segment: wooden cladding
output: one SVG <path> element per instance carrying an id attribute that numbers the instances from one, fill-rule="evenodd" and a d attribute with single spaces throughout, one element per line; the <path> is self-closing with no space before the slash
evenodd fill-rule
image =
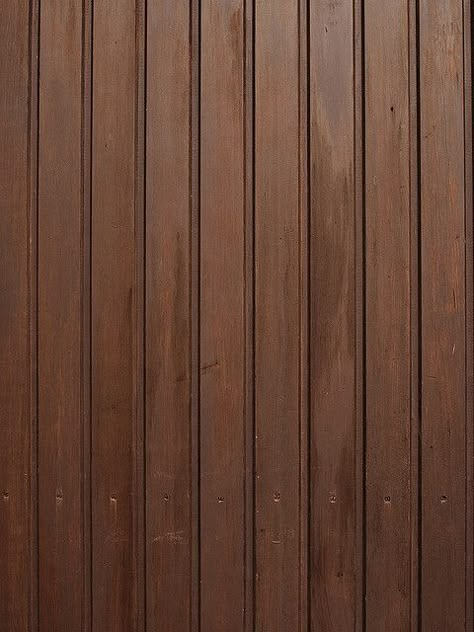
<path id="1" fill-rule="evenodd" d="M 471 37 L 471 2 L 465 0 L 18 0 L 3 3 L 0 15 L 0 200 L 2 213 L 0 247 L 0 631 L 135 632 L 473 631 L 473 370 L 473 276 Z"/>

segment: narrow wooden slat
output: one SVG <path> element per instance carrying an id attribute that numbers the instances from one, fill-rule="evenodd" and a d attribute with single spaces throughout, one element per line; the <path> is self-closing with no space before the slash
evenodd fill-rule
<path id="1" fill-rule="evenodd" d="M 463 13 L 462 0 L 448 0 L 440 4 L 422 0 L 420 6 L 421 218 L 422 332 L 422 558 L 421 613 L 422 629 L 465 630 L 465 569 L 466 471 L 465 448 L 466 429 L 465 406 L 465 224 L 463 49 Z"/>
<path id="2" fill-rule="evenodd" d="M 418 0 L 409 0 L 408 9 L 409 31 L 409 123 L 410 145 L 410 283 L 411 336 L 410 345 L 411 369 L 411 432 L 410 437 L 411 455 L 411 557 L 410 600 L 411 604 L 410 619 L 410 631 L 417 632 L 419 627 L 419 609 L 420 587 L 419 583 L 420 565 L 420 479 L 420 329 L 421 320 L 420 299 L 421 294 L 420 279 L 420 216 L 419 199 L 420 195 L 419 150 L 419 96 L 418 91 L 419 77 L 418 32 Z"/>
<path id="3" fill-rule="evenodd" d="M 310 78 L 309 74 L 310 60 L 310 26 L 309 3 L 305 0 L 299 0 L 298 9 L 298 63 L 299 99 L 298 108 L 299 140 L 298 193 L 299 221 L 298 234 L 299 244 L 298 261 L 299 321 L 298 325 L 299 347 L 299 437 L 299 547 L 298 554 L 299 576 L 299 590 L 298 601 L 299 615 L 298 628 L 299 632 L 308 632 L 310 624 L 310 551 L 309 547 L 310 513 L 310 450 L 309 446 L 310 430 L 310 333 L 310 186 L 309 178 L 310 162 Z"/>
<path id="4" fill-rule="evenodd" d="M 255 301 L 254 222 L 255 213 L 254 204 L 254 37 L 254 3 L 247 0 L 244 4 L 245 8 L 244 23 L 244 54 L 245 58 L 244 75 L 245 155 L 244 177 L 245 181 L 245 271 L 245 398 L 244 414 L 245 432 L 245 531 L 244 536 L 245 558 L 245 598 L 244 627 L 245 632 L 254 632 L 255 626 L 255 485 L 254 468 L 255 456 L 254 452 L 255 422 L 254 393 L 255 379 L 255 314 L 254 305 Z"/>
<path id="5" fill-rule="evenodd" d="M 36 409 L 36 369 L 34 359 L 36 341 L 35 308 L 36 242 L 36 209 L 34 189 L 36 185 L 35 135 L 36 125 L 36 64 L 31 61 L 36 52 L 37 26 L 36 3 L 20 0 L 3 6 L 0 22 L 0 81 L 2 87 L 0 101 L 0 205 L 2 218 L 0 232 L 0 377 L 0 547 L 0 620 L 5 628 L 27 630 L 36 623 L 36 522 L 34 490 L 36 472 L 30 468 L 34 464 Z"/>
<path id="6" fill-rule="evenodd" d="M 398 631 L 408 629 L 410 621 L 411 543 L 411 443 L 411 374 L 410 351 L 411 336 L 410 281 L 410 214 L 409 57 L 408 0 L 369 0 L 365 5 L 366 159 L 366 270 L 367 447 L 366 468 L 367 502 L 367 542 L 366 625 L 368 630 Z"/>
<path id="7" fill-rule="evenodd" d="M 300 453 L 299 430 L 300 419 L 299 260 L 299 164 L 300 158 L 299 135 L 299 88 L 298 3 L 291 0 L 268 1 L 257 0 L 255 4 L 255 254 L 255 321 L 256 491 L 256 629 L 277 629 L 282 632 L 298 630 L 300 578 L 299 560 L 300 542 Z"/>
<path id="8" fill-rule="evenodd" d="M 355 471 L 356 426 L 355 387 L 356 382 L 355 279 L 354 138 L 354 52 L 352 46 L 354 22 L 352 1 L 315 3 L 311 7 L 311 194 L 311 383 L 312 387 L 311 464 L 311 630 L 353 631 L 356 614 L 356 487 L 357 479 Z"/>
<path id="9" fill-rule="evenodd" d="M 466 609 L 465 626 L 466 630 L 474 629 L 474 426 L 472 422 L 474 414 L 474 244 L 473 221 L 473 132 L 472 127 L 473 121 L 472 94 L 472 3 L 468 0 L 464 0 L 463 7 L 464 59 L 464 142 L 465 196 L 465 238 L 466 242 L 465 259 L 466 291 L 466 340 L 465 347 L 466 369 L 466 519 Z"/>
<path id="10" fill-rule="evenodd" d="M 145 241 L 146 219 L 145 215 L 146 159 L 146 43 L 147 0 L 135 0 L 135 59 L 136 67 L 135 90 L 135 153 L 134 157 L 135 167 L 134 192 L 135 281 L 136 285 L 134 311 L 134 371 L 133 380 L 135 407 L 134 447 L 134 511 L 135 559 L 137 575 L 136 608 L 136 628 L 138 632 L 145 632 L 147 625 L 146 602 L 146 463 L 145 380 L 146 376 L 145 353 L 145 275 L 146 261 L 145 256 L 146 246 Z"/>
<path id="11" fill-rule="evenodd" d="M 201 185 L 200 334 L 201 338 L 200 357 L 201 385 L 200 407 L 201 571 L 201 629 L 210 632 L 242 630 L 244 606 L 244 393 L 245 343 L 244 320 L 244 86 L 244 0 L 233 0 L 223 3 L 218 0 L 202 0 L 201 5 Z"/>
<path id="12" fill-rule="evenodd" d="M 82 279 L 81 250 L 82 228 L 81 180 L 82 128 L 82 0 L 63 2 L 47 0 L 41 3 L 40 21 L 41 25 L 39 119 L 38 284 L 39 443 L 38 448 L 39 486 L 39 623 L 41 628 L 52 630 L 69 629 L 73 632 L 81 630 L 83 566 L 84 560 L 82 531 L 78 527 L 82 521 L 82 462 L 80 446 L 82 442 L 81 359 L 81 291 Z"/>
<path id="13" fill-rule="evenodd" d="M 137 631 L 139 573 L 136 507 L 137 455 L 137 425 L 140 421 L 137 413 L 136 362 L 138 353 L 136 331 L 138 315 L 139 289 L 136 282 L 137 246 L 135 241 L 136 219 L 136 141 L 137 54 L 136 47 L 136 2 L 131 0 L 94 2 L 93 65 L 92 247 L 92 527 L 93 629 Z"/>
<path id="14" fill-rule="evenodd" d="M 192 552 L 191 503 L 191 436 L 190 413 L 191 377 L 190 252 L 191 239 L 190 208 L 190 33 L 189 2 L 170 1 L 149 4 L 147 35 L 147 116 L 146 297 L 147 469 L 147 620 L 150 631 L 159 620 L 160 629 L 171 632 L 189 630 L 191 611 L 191 556 Z"/>
<path id="15" fill-rule="evenodd" d="M 83 632 L 91 632 L 92 624 L 92 576 L 91 553 L 92 549 L 91 532 L 91 456 L 92 452 L 91 437 L 91 198 L 92 122 L 91 109 L 92 87 L 92 0 L 84 0 L 82 36 L 82 160 L 81 168 L 82 182 L 82 320 L 81 324 L 82 342 L 81 364 L 82 374 L 82 506 L 83 568 L 82 590 L 83 594 L 83 605 L 82 618 Z"/>
<path id="16" fill-rule="evenodd" d="M 200 209 L 200 58 L 201 36 L 200 30 L 201 18 L 201 0 L 190 0 L 190 37 L 191 57 L 190 70 L 191 110 L 189 119 L 191 140 L 189 155 L 190 159 L 191 219 L 190 225 L 191 235 L 191 260 L 190 264 L 191 288 L 191 398 L 190 404 L 191 420 L 191 457 L 190 461 L 191 485 L 191 600 L 190 626 L 192 631 L 200 632 L 201 613 L 200 586 L 200 388 Z"/>
<path id="17" fill-rule="evenodd" d="M 366 547 L 366 496 L 365 492 L 366 432 L 366 399 L 365 308 L 365 253 L 366 249 L 365 232 L 365 79 L 364 56 L 364 29 L 363 0 L 354 0 L 353 25 L 354 77 L 354 208 L 355 254 L 354 260 L 355 356 L 355 464 L 355 597 L 354 628 L 356 632 L 360 632 L 365 629 Z"/>

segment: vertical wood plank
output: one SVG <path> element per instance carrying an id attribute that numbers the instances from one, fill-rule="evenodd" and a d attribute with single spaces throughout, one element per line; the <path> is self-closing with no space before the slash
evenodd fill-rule
<path id="1" fill-rule="evenodd" d="M 5 628 L 26 630 L 36 625 L 36 519 L 35 476 L 36 410 L 36 313 L 35 309 L 36 283 L 36 125 L 37 105 L 36 78 L 37 9 L 36 2 L 20 1 L 3 5 L 0 23 L 0 80 L 2 87 L 0 102 L 0 201 L 2 218 L 0 233 L 0 376 L 0 539 L 0 620 Z"/>
<path id="2" fill-rule="evenodd" d="M 417 632 L 419 628 L 420 574 L 420 474 L 420 350 L 420 328 L 421 320 L 420 299 L 421 295 L 420 278 L 420 210 L 419 127 L 419 58 L 418 35 L 418 0 L 409 0 L 408 5 L 409 37 L 409 124 L 410 146 L 410 292 L 411 328 L 410 352 L 411 360 L 411 432 L 410 436 L 411 452 L 411 561 L 410 600 L 411 604 L 410 621 L 410 630 Z"/>
<path id="3" fill-rule="evenodd" d="M 298 195 L 298 264 L 299 320 L 298 324 L 299 362 L 298 390 L 299 400 L 298 418 L 299 462 L 299 505 L 298 562 L 299 572 L 298 605 L 299 610 L 298 625 L 299 632 L 307 632 L 310 628 L 310 509 L 310 406 L 311 402 L 310 383 L 311 372 L 310 367 L 311 350 L 310 345 L 310 279 L 311 275 L 310 242 L 310 117 L 310 3 L 305 0 L 298 0 L 298 129 L 299 134 Z"/>
<path id="4" fill-rule="evenodd" d="M 275 4 L 264 0 L 257 0 L 255 6 L 255 268 L 255 327 L 256 503 L 256 629 L 296 630 L 299 625 L 299 541 L 300 537 L 299 494 L 300 459 L 299 428 L 300 397 L 299 388 L 299 160 L 299 89 L 298 2 L 294 0 L 281 0 Z"/>
<path id="5" fill-rule="evenodd" d="M 139 419 L 138 385 L 136 377 L 138 350 L 137 327 L 141 326 L 138 307 L 141 290 L 137 287 L 136 214 L 137 197 L 136 126 L 137 74 L 138 60 L 136 47 L 137 7 L 133 0 L 94 3 L 93 60 L 92 254 L 92 522 L 93 536 L 92 565 L 93 587 L 93 629 L 138 630 L 139 616 L 139 535 L 136 510 L 138 473 L 137 430 Z"/>
<path id="6" fill-rule="evenodd" d="M 191 615 L 190 619 L 191 629 L 200 632 L 201 615 L 200 564 L 201 560 L 200 537 L 200 213 L 201 209 L 200 200 L 200 60 L 201 34 L 201 0 L 190 0 L 190 35 L 191 57 L 190 71 L 191 81 L 190 146 L 191 228 L 191 262 L 190 266 L 191 282 L 191 478 L 192 549 L 191 562 Z"/>
<path id="7" fill-rule="evenodd" d="M 365 227 L 365 78 L 364 21 L 364 0 L 355 0 L 353 16 L 354 82 L 354 226 L 355 233 L 354 282 L 355 294 L 354 298 L 355 308 L 355 402 L 355 497 L 355 598 L 354 629 L 358 632 L 365 629 L 366 602 L 366 491 L 365 485 L 366 443 L 366 383 L 365 322 L 366 309 L 365 300 L 365 256 L 366 250 Z"/>
<path id="8" fill-rule="evenodd" d="M 356 359 L 355 330 L 355 273 L 354 134 L 353 2 L 317 2 L 311 6 L 311 154 L 312 158 L 311 183 L 311 357 L 312 393 L 311 462 L 312 466 L 311 505 L 311 609 L 313 630 L 353 630 L 356 610 L 356 493 L 355 450 L 356 427 L 355 386 Z"/>
<path id="9" fill-rule="evenodd" d="M 191 568 L 192 541 L 191 480 L 191 436 L 190 413 L 191 377 L 190 248 L 191 244 L 190 187 L 190 12 L 188 2 L 169 1 L 150 4 L 148 8 L 147 119 L 146 295 L 147 431 L 147 620 L 150 631 L 160 621 L 160 629 L 171 632 L 190 630 L 192 583 Z"/>
<path id="10" fill-rule="evenodd" d="M 433 3 L 423 0 L 420 4 L 420 46 L 421 172 L 421 232 L 422 318 L 422 554 L 421 618 L 423 630 L 444 629 L 465 629 L 465 583 L 466 561 L 465 549 L 466 491 L 465 483 L 466 469 L 465 447 L 466 433 L 465 402 L 465 237 L 463 45 L 463 9 L 461 0 Z"/>
<path id="11" fill-rule="evenodd" d="M 367 436 L 366 476 L 367 494 L 367 545 L 366 624 L 368 630 L 400 630 L 409 628 L 410 619 L 411 507 L 411 464 L 410 434 L 411 425 L 410 302 L 410 190 L 408 0 L 369 1 L 365 3 L 366 91 L 366 280 Z"/>
<path id="12" fill-rule="evenodd" d="M 39 485 L 39 622 L 41 629 L 81 631 L 84 559 L 82 529 L 78 528 L 82 521 L 82 454 L 81 350 L 82 222 L 81 164 L 82 146 L 82 0 L 63 2 L 47 0 L 41 3 L 40 21 L 41 25 L 39 119 L 38 279 L 39 444 L 38 449 Z"/>
<path id="13" fill-rule="evenodd" d="M 466 630 L 473 629 L 474 625 L 474 423 L 470 423 L 474 415 L 474 250 L 473 215 L 473 118 L 472 99 L 473 95 L 472 72 L 472 4 L 469 0 L 463 0 L 464 90 L 464 131 L 465 207 L 465 242 L 466 314 L 465 318 L 466 336 L 465 350 L 466 366 L 466 498 L 466 590 L 466 609 L 465 626 Z"/>
<path id="14" fill-rule="evenodd" d="M 82 162 L 81 166 L 82 176 L 82 324 L 82 418 L 83 422 L 82 433 L 82 509 L 83 555 L 83 610 L 82 614 L 83 632 L 92 632 L 92 528 L 91 515 L 92 511 L 91 478 L 92 433 L 91 414 L 91 245 L 91 213 L 92 209 L 91 198 L 92 175 L 91 171 L 92 159 L 92 52 L 93 0 L 84 0 L 83 19 L 82 91 Z"/>
<path id="15" fill-rule="evenodd" d="M 254 445 L 255 441 L 255 395 L 254 391 L 255 381 L 255 274 L 254 256 L 255 246 L 254 221 L 255 216 L 254 193 L 254 64 L 255 40 L 254 35 L 255 7 L 253 2 L 245 1 L 244 6 L 244 92 L 245 140 L 244 144 L 245 218 L 244 236 L 245 246 L 245 352 L 245 404 L 244 409 L 245 439 L 245 530 L 244 537 L 245 559 L 244 632 L 254 632 L 255 628 L 255 479 L 254 475 L 255 463 Z"/>
<path id="16" fill-rule="evenodd" d="M 244 315 L 244 39 L 244 4 L 242 0 L 233 0 L 223 3 L 217 0 L 204 0 L 201 4 L 201 237 L 201 347 L 200 353 L 201 391 L 200 452 L 201 476 L 201 628 L 209 632 L 223 630 L 242 631 L 244 604 L 244 377 L 245 346 Z"/>

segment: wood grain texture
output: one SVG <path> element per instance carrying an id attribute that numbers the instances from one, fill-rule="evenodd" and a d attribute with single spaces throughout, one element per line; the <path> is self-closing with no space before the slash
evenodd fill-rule
<path id="1" fill-rule="evenodd" d="M 474 595 L 473 381 L 472 56 L 471 0 L 190 0 L 40 0 L 7 2 L 0 13 L 0 529 L 0 630 L 8 632 L 71 631 L 177 632 L 472 631 Z"/>
<path id="2" fill-rule="evenodd" d="M 191 370 L 190 250 L 191 240 L 190 171 L 190 24 L 188 3 L 172 1 L 150 5 L 148 9 L 147 52 L 147 122 L 146 289 L 147 483 L 147 622 L 150 630 L 158 620 L 161 628 L 170 632 L 190 630 L 191 598 L 192 513 L 191 508 L 191 433 L 190 418 Z"/>
<path id="3" fill-rule="evenodd" d="M 355 470 L 356 410 L 355 254 L 356 246 L 354 192 L 354 50 L 346 44 L 351 41 L 354 23 L 353 2 L 325 2 L 312 5 L 310 26 L 311 112 L 311 430 L 311 596 L 312 630 L 353 630 L 356 608 L 356 492 L 357 478 Z"/>
<path id="4" fill-rule="evenodd" d="M 36 619 L 36 535 L 32 528 L 36 523 L 34 512 L 36 500 L 31 493 L 35 488 L 35 473 L 30 467 L 36 460 L 31 451 L 35 444 L 36 407 L 35 386 L 35 366 L 30 364 L 30 350 L 35 348 L 35 315 L 30 308 L 35 290 L 36 262 L 34 255 L 36 236 L 30 229 L 35 227 L 36 207 L 31 205 L 35 197 L 29 187 L 36 184 L 34 151 L 36 141 L 30 133 L 34 127 L 31 120 L 36 117 L 35 102 L 32 97 L 36 77 L 31 73 L 30 46 L 34 40 L 33 8 L 26 0 L 7 4 L 3 7 L 0 22 L 0 143 L 2 148 L 0 160 L 0 206 L 2 218 L 0 232 L 0 488 L 0 619 L 6 630 L 27 630 Z"/>
<path id="5" fill-rule="evenodd" d="M 255 18 L 255 323 L 255 396 L 256 510 L 256 625 L 258 630 L 275 629 L 283 631 L 297 629 L 299 624 L 299 466 L 299 243 L 299 124 L 299 89 L 298 4 L 289 0 L 279 1 L 277 7 L 264 0 L 257 0 Z"/>
<path id="6" fill-rule="evenodd" d="M 136 283 L 136 159 L 135 155 L 136 129 L 137 61 L 135 42 L 136 5 L 130 0 L 94 4 L 93 104 L 92 224 L 92 531 L 93 629 L 138 630 L 138 554 L 136 471 L 137 459 L 136 430 L 137 419 L 136 380 L 136 338 L 138 289 Z"/>
<path id="7" fill-rule="evenodd" d="M 441 4 L 421 1 L 420 8 L 421 212 L 422 342 L 422 589 L 421 615 L 422 629 L 465 629 L 465 609 L 467 597 L 465 593 L 466 556 L 465 523 L 466 518 L 465 399 L 465 240 L 463 54 L 463 2 L 451 0 Z"/>
<path id="8" fill-rule="evenodd" d="M 81 163 L 82 145 L 82 1 L 68 2 L 41 2 L 40 20 L 43 25 L 39 60 L 41 77 L 40 91 L 39 146 L 38 274 L 39 404 L 39 583 L 39 622 L 41 629 L 81 631 L 83 603 L 84 546 L 82 529 L 78 528 L 82 519 L 82 402 L 81 355 L 82 337 L 81 324 L 82 312 L 81 297 L 82 275 L 82 172 L 76 166 Z"/>
<path id="9" fill-rule="evenodd" d="M 411 333 L 410 284 L 410 166 L 409 123 L 409 69 L 408 6 L 406 0 L 393 2 L 365 2 L 365 32 L 366 60 L 365 92 L 366 98 L 366 295 L 366 415 L 367 433 L 366 437 L 367 535 L 366 624 L 367 630 L 408 630 L 410 618 L 411 507 L 410 503 L 411 463 L 410 435 L 411 423 L 411 375 L 410 352 Z"/>
<path id="10" fill-rule="evenodd" d="M 242 630 L 244 603 L 244 380 L 245 343 L 244 332 L 244 113 L 243 1 L 236 0 L 223 3 L 218 0 L 205 0 L 201 4 L 201 109 L 200 138 L 201 163 L 200 198 L 201 209 L 200 236 L 200 425 L 201 554 L 201 629 L 216 632 L 223 629 Z"/>

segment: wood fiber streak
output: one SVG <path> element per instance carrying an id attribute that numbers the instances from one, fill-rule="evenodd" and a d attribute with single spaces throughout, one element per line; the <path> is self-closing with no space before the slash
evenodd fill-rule
<path id="1" fill-rule="evenodd" d="M 223 3 L 218 0 L 204 0 L 201 4 L 201 189 L 200 330 L 201 414 L 200 418 L 201 560 L 201 629 L 216 632 L 223 629 L 242 630 L 244 599 L 244 369 L 245 354 L 244 311 L 244 92 L 244 4 L 242 0 L 234 0 Z"/>
<path id="2" fill-rule="evenodd" d="M 35 275 L 35 261 L 30 261 L 29 249 L 33 247 L 35 236 L 30 234 L 30 215 L 36 211 L 30 208 L 30 183 L 35 181 L 34 173 L 30 179 L 31 158 L 29 132 L 31 118 L 37 114 L 29 109 L 30 83 L 37 79 L 30 75 L 29 47 L 30 27 L 30 6 L 26 0 L 6 3 L 2 8 L 0 23 L 0 207 L 1 213 L 0 244 L 0 506 L 0 621 L 7 630 L 28 630 L 30 617 L 30 592 L 35 590 L 35 576 L 30 574 L 35 565 L 31 557 L 34 553 L 35 535 L 30 529 L 30 517 L 34 501 L 30 493 L 34 486 L 35 472 L 30 470 L 31 448 L 34 444 L 35 404 L 29 400 L 35 387 L 30 380 L 30 332 L 36 328 L 31 326 L 37 316 L 30 312 L 31 280 Z M 32 621 L 36 615 L 31 611 Z"/>
<path id="3" fill-rule="evenodd" d="M 365 44 L 366 48 L 365 85 L 366 110 L 366 322 L 367 401 L 366 478 L 367 509 L 366 526 L 367 538 L 366 625 L 368 630 L 400 630 L 409 628 L 410 615 L 411 507 L 410 500 L 411 464 L 410 433 L 411 426 L 410 301 L 410 205 L 409 74 L 408 4 L 406 0 L 386 1 L 365 3 Z"/>
<path id="4" fill-rule="evenodd" d="M 310 25 L 311 111 L 311 386 L 312 393 L 311 424 L 311 596 L 312 630 L 344 631 L 353 629 L 356 609 L 356 488 L 355 457 L 356 421 L 355 265 L 354 152 L 354 64 L 352 47 L 346 44 L 351 41 L 354 26 L 353 3 L 347 1 L 339 3 L 328 2 L 312 4 Z"/>
<path id="5" fill-rule="evenodd" d="M 83 560 L 84 556 L 81 524 L 82 516 L 82 491 L 79 483 L 82 479 L 81 324 L 81 301 L 82 269 L 81 251 L 82 219 L 81 170 L 76 167 L 81 162 L 82 142 L 82 1 L 62 2 L 51 0 L 41 2 L 40 22 L 42 26 L 40 57 L 39 126 L 38 275 L 38 299 L 39 429 L 38 452 L 39 482 L 39 624 L 41 629 L 81 631 Z"/>
<path id="6" fill-rule="evenodd" d="M 265 0 L 257 0 L 255 18 L 255 308 L 255 370 L 256 536 L 256 630 L 276 629 L 288 631 L 297 629 L 299 618 L 299 540 L 300 534 L 299 499 L 299 291 L 299 183 L 299 88 L 298 5 L 290 0 L 281 0 L 275 5 Z"/>
<path id="7" fill-rule="evenodd" d="M 191 438 L 190 415 L 191 380 L 190 241 L 190 100 L 190 26 L 188 2 L 171 1 L 149 4 L 147 35 L 147 114 L 146 281 L 146 385 L 147 433 L 146 438 L 147 472 L 147 622 L 150 630 L 158 620 L 163 631 L 176 632 L 190 629 L 192 528 L 191 521 Z"/>
<path id="8" fill-rule="evenodd" d="M 466 518 L 465 399 L 465 238 L 463 46 L 463 9 L 461 0 L 450 0 L 441 4 L 422 1 L 420 5 L 421 217 L 422 343 L 422 526 L 421 613 L 422 629 L 465 630 L 465 610 L 466 602 L 465 587 L 466 559 L 465 522 Z"/>

